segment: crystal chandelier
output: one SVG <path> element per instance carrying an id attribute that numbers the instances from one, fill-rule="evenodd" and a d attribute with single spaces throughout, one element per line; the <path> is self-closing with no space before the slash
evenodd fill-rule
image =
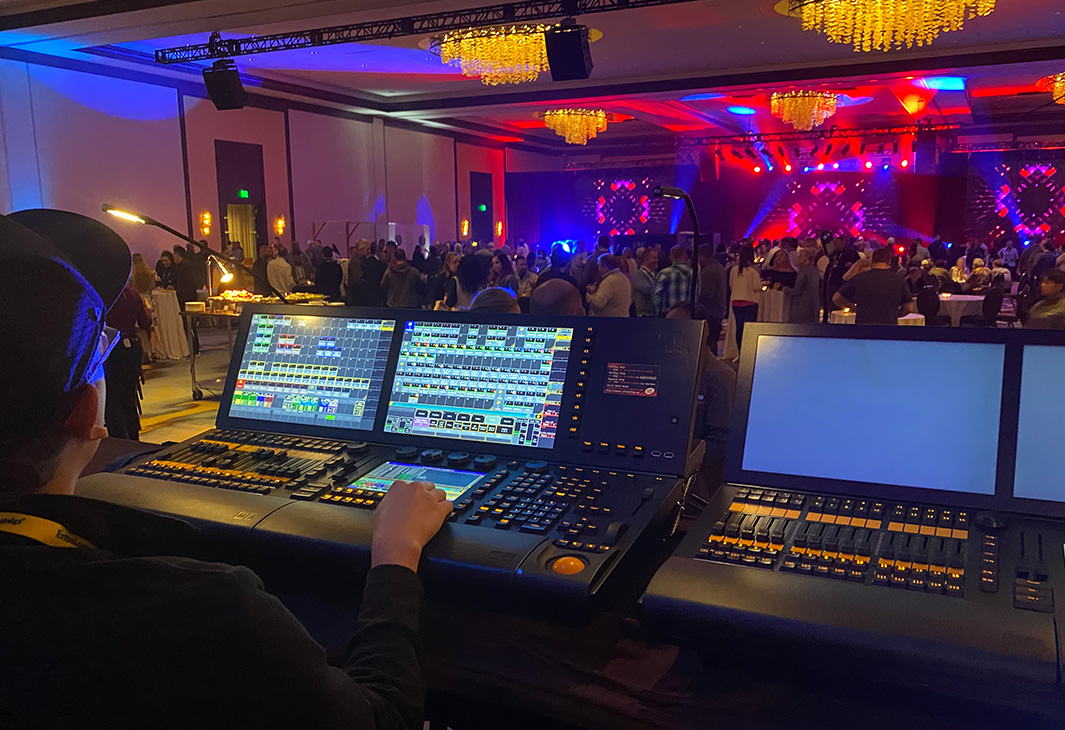
<path id="1" fill-rule="evenodd" d="M 819 30 L 833 42 L 852 44 L 855 51 L 890 50 L 930 44 L 943 32 L 961 30 L 965 20 L 971 17 L 989 15 L 995 8 L 996 0 L 788 0 L 788 14 L 802 19 L 803 30 Z"/>
<path id="2" fill-rule="evenodd" d="M 541 72 L 549 70 L 544 33 L 554 26 L 535 24 L 473 28 L 447 32 L 430 40 L 430 50 L 440 55 L 444 63 L 459 66 L 465 77 L 478 77 L 485 85 L 512 84 L 535 81 Z"/>
<path id="3" fill-rule="evenodd" d="M 772 93 L 770 100 L 771 113 L 796 129 L 806 131 L 820 125 L 837 111 L 838 97 L 834 93 L 806 90 Z"/>
<path id="4" fill-rule="evenodd" d="M 1039 85 L 1046 91 L 1051 93 L 1053 101 L 1059 104 L 1065 105 L 1065 72 L 1060 73 L 1048 76 L 1040 80 Z"/>
<path id="5" fill-rule="evenodd" d="M 605 131 L 611 118 L 603 109 L 597 109 L 564 108 L 545 111 L 542 116 L 546 126 L 560 136 L 564 137 L 567 143 L 585 145 L 590 138 L 594 138 L 599 132 Z"/>

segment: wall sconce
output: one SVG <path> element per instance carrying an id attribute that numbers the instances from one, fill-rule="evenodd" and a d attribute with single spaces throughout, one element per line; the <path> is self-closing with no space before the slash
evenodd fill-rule
<path id="1" fill-rule="evenodd" d="M 209 236 L 211 232 L 212 217 L 210 211 L 205 210 L 200 213 L 199 218 L 200 232 L 205 237 Z"/>
<path id="2" fill-rule="evenodd" d="M 286 227 L 286 220 L 284 215 L 280 215 L 275 219 L 273 227 L 276 234 L 279 237 L 283 235 Z"/>
<path id="3" fill-rule="evenodd" d="M 502 237 L 503 233 L 503 225 L 502 221 L 498 221 L 495 228 L 497 237 Z"/>
<path id="4" fill-rule="evenodd" d="M 469 236 L 470 226 L 470 220 L 461 220 L 461 237 L 465 238 Z"/>

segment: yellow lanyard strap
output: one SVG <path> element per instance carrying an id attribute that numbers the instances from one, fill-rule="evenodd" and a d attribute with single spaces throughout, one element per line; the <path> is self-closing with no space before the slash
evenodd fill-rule
<path id="1" fill-rule="evenodd" d="M 93 544 L 70 532 L 62 525 L 56 522 L 35 516 L 18 513 L 0 512 L 0 531 L 23 536 L 51 547 L 72 548 L 95 548 Z"/>

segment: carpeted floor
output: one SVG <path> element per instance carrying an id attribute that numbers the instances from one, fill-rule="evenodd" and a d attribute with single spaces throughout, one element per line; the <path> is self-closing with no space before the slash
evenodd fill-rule
<path id="1" fill-rule="evenodd" d="M 222 329 L 200 329 L 201 355 L 196 361 L 197 377 L 204 394 L 203 400 L 193 400 L 188 358 L 177 360 L 161 360 L 145 368 L 144 375 L 141 427 L 141 441 L 159 443 L 184 440 L 213 427 L 230 359 L 226 331 Z"/>

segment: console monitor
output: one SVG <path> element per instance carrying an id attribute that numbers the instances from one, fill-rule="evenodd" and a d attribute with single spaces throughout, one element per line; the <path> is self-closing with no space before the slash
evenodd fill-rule
<path id="1" fill-rule="evenodd" d="M 990 495 L 995 491 L 1005 347 L 1001 344 L 760 335 L 757 344 L 742 466 L 745 471 Z M 933 392 L 927 384 L 948 378 L 950 395 Z"/>
<path id="2" fill-rule="evenodd" d="M 395 480 L 406 481 L 427 481 L 444 491 L 450 501 L 456 501 L 486 475 L 482 473 L 460 471 L 420 465 L 414 465 L 392 462 L 386 462 L 351 484 L 352 487 L 385 493 Z"/>
<path id="3" fill-rule="evenodd" d="M 1021 384 L 1014 491 L 1014 497 L 1061 502 L 1065 502 L 1065 482 L 1062 478 L 1060 455 L 1062 447 L 1063 404 L 1065 404 L 1065 347 L 1028 345 L 1024 347 Z"/>
<path id="4" fill-rule="evenodd" d="M 348 317 L 255 313 L 252 317 L 228 414 L 234 418 L 368 431 L 373 428 L 395 324 L 394 320 L 352 318 Z"/>
<path id="5" fill-rule="evenodd" d="M 555 440 L 573 332 L 572 328 L 445 322 L 407 322 L 404 332 L 384 429 L 387 433 L 449 438 L 470 441 L 551 449 Z"/>

